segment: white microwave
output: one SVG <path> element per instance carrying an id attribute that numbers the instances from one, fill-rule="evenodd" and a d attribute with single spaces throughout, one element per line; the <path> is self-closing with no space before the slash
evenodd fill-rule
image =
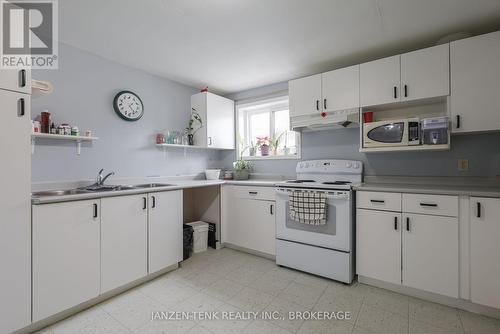
<path id="1" fill-rule="evenodd" d="M 420 123 L 418 118 L 410 118 L 408 119 L 392 120 L 372 122 L 363 124 L 363 147 L 380 147 L 401 146 L 420 145 Z"/>

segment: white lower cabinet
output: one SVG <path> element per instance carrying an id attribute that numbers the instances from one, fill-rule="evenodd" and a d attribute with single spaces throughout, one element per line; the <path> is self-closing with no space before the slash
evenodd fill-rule
<path id="1" fill-rule="evenodd" d="M 425 207 L 432 204 L 435 212 L 446 212 L 453 216 L 418 214 L 396 211 L 387 211 L 368 209 L 364 209 L 366 193 L 358 192 L 356 232 L 356 264 L 357 274 L 369 278 L 391 283 L 398 284 L 446 296 L 458 298 L 459 284 L 459 243 L 458 206 L 452 210 L 450 205 L 443 205 L 458 202 L 458 198 L 450 196 L 433 196 L 402 194 L 403 209 Z M 384 198 L 384 193 L 380 193 L 379 197 Z M 375 195 L 370 191 L 370 197 Z"/>
<path id="2" fill-rule="evenodd" d="M 368 277 L 396 284 L 401 284 L 401 213 L 395 212 L 380 211 L 363 209 L 357 209 L 356 250 L 356 268 L 357 274 Z"/>
<path id="3" fill-rule="evenodd" d="M 149 194 L 148 241 L 148 272 L 153 273 L 182 261 L 183 255 L 183 228 L 182 224 L 183 218 L 183 195 L 182 190 L 162 192 Z"/>
<path id="4" fill-rule="evenodd" d="M 273 188 L 260 187 L 248 187 L 244 186 L 236 187 L 226 187 L 224 191 L 229 192 L 224 195 L 223 222 L 223 241 L 231 244 L 271 255 L 275 255 L 276 236 L 275 215 L 275 200 L 261 199 L 261 193 L 264 193 L 263 198 L 267 197 L 269 191 L 275 192 Z"/>
<path id="5" fill-rule="evenodd" d="M 33 256 L 32 260 L 33 270 L 33 297 L 32 301 L 33 313 L 33 321 L 38 321 L 45 318 L 98 296 L 100 291 L 100 235 L 99 200 L 90 200 L 39 205 L 33 206 L 32 240 L 33 246 Z"/>
<path id="6" fill-rule="evenodd" d="M 470 202 L 470 225 L 471 236 L 470 240 L 471 298 L 472 302 L 496 308 L 500 308 L 500 262 L 499 258 L 500 250 L 500 198 L 491 198 L 471 197 Z"/>
<path id="7" fill-rule="evenodd" d="M 147 231 L 148 211 L 147 194 L 126 196 L 110 197 L 101 199 L 101 292 L 104 293 L 145 276 L 147 275 Z"/>
<path id="8" fill-rule="evenodd" d="M 403 219 L 403 256 L 402 281 L 403 285 L 447 296 L 458 298 L 459 284 L 459 248 L 458 219 L 454 217 L 449 217 L 415 214 L 404 214 Z"/>

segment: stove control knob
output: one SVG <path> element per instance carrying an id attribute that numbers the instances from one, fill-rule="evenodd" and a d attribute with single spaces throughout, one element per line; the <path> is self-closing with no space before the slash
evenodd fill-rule
<path id="1" fill-rule="evenodd" d="M 347 168 L 351 168 L 352 167 L 352 163 L 351 162 L 347 162 L 346 165 Z"/>
<path id="2" fill-rule="evenodd" d="M 303 168 L 304 164 L 302 163 L 300 163 L 299 166 L 299 168 Z"/>
<path id="3" fill-rule="evenodd" d="M 356 169 L 358 169 L 360 166 L 360 164 L 358 163 L 354 163 L 353 167 Z"/>
<path id="4" fill-rule="evenodd" d="M 305 168 L 309 168 L 309 163 L 306 163 L 305 166 Z"/>

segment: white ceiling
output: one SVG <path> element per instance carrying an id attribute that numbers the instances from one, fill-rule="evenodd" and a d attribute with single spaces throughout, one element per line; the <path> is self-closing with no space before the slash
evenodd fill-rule
<path id="1" fill-rule="evenodd" d="M 440 38 L 451 33 L 465 31 L 476 34 L 500 29 L 500 0 L 83 0 L 60 0 L 59 33 L 62 42 L 88 51 L 106 58 L 196 87 L 209 86 L 210 90 L 221 93 L 231 93 L 353 64 L 372 59 L 432 45 Z"/>

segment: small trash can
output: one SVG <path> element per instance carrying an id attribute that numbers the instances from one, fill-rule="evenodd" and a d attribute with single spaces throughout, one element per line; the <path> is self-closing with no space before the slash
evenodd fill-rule
<path id="1" fill-rule="evenodd" d="M 183 226 L 183 260 L 187 260 L 190 256 L 193 250 L 193 227 L 189 225 L 185 224 Z"/>
<path id="2" fill-rule="evenodd" d="M 193 249 L 194 253 L 196 253 L 203 252 L 207 250 L 208 242 L 208 223 L 201 221 L 198 221 L 194 222 L 185 224 L 193 227 Z"/>

